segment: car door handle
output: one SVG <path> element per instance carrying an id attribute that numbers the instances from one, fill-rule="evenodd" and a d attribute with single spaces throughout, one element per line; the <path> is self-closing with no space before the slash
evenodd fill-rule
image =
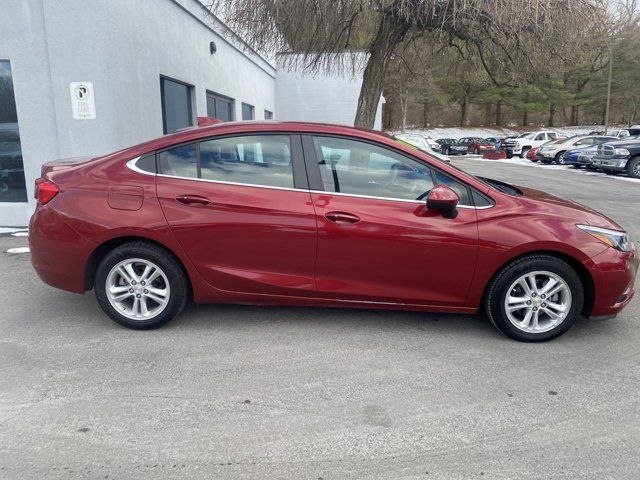
<path id="1" fill-rule="evenodd" d="M 176 197 L 176 200 L 181 203 L 187 205 L 207 205 L 211 203 L 209 199 L 205 197 L 196 195 L 181 195 Z"/>
<path id="2" fill-rule="evenodd" d="M 354 224 L 359 222 L 360 218 L 356 215 L 344 212 L 339 212 L 333 211 L 325 214 L 325 217 L 330 221 L 337 223 L 349 223 Z"/>

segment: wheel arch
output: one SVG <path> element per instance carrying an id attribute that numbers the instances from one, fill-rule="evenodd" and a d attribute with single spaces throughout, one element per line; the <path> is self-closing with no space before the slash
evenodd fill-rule
<path id="1" fill-rule="evenodd" d="M 95 248 L 88 258 L 85 265 L 84 280 L 84 285 L 85 291 L 91 290 L 94 286 L 94 281 L 97 267 L 105 256 L 111 251 L 121 245 L 132 242 L 143 242 L 153 245 L 162 249 L 172 256 L 182 268 L 186 278 L 190 296 L 193 296 L 193 288 L 191 279 L 188 270 L 181 259 L 172 249 L 160 242 L 147 237 L 135 236 L 121 236 L 112 238 L 103 242 Z"/>
<path id="2" fill-rule="evenodd" d="M 584 302 L 581 314 L 586 317 L 590 317 L 594 304 L 595 284 L 592 276 L 584 264 L 574 257 L 566 253 L 555 250 L 546 250 L 542 249 L 522 253 L 511 258 L 506 261 L 495 270 L 486 284 L 482 294 L 480 305 L 484 305 L 489 288 L 497 275 L 507 266 L 514 261 L 531 256 L 544 255 L 554 257 L 567 263 L 577 274 L 580 280 L 584 290 Z"/>

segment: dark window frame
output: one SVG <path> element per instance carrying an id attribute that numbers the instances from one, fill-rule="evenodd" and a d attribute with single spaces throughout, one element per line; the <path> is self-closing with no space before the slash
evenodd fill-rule
<path id="1" fill-rule="evenodd" d="M 247 103 L 245 102 L 241 102 L 241 110 L 242 120 L 254 120 L 255 118 L 255 106 Z M 245 117 L 244 112 L 245 107 L 248 107 L 251 113 L 251 118 L 243 118 Z"/>
<path id="2" fill-rule="evenodd" d="M 14 133 L 11 129 L 3 130 L 2 135 L 4 137 L 3 142 L 8 137 L 10 132 L 15 134 L 13 139 L 13 143 L 17 143 L 18 155 L 14 157 L 10 150 L 8 159 L 0 164 L 0 170 L 4 170 L 7 176 L 3 178 L 3 182 L 6 181 L 7 190 L 0 195 L 0 206 L 16 203 L 25 204 L 28 202 L 28 191 L 26 181 L 24 156 L 23 155 L 23 139 L 20 133 L 20 122 L 15 95 L 15 74 L 13 61 L 8 58 L 0 57 L 0 62 L 7 65 L 9 74 L 8 77 L 6 96 L 7 103 L 2 106 L 7 107 L 3 111 L 1 122 L 6 125 L 15 123 L 17 126 Z"/>
<path id="3" fill-rule="evenodd" d="M 236 121 L 236 113 L 235 109 L 236 103 L 236 99 L 227 96 L 208 89 L 205 92 L 205 99 L 207 102 L 207 116 L 210 117 L 219 119 L 217 109 L 215 102 L 216 99 L 224 101 L 230 103 L 230 117 L 231 117 L 228 121 Z M 208 109 L 208 102 L 209 98 L 214 99 L 214 104 L 216 111 L 212 117 Z"/>
<path id="4" fill-rule="evenodd" d="M 189 126 L 194 126 L 194 109 L 193 107 L 195 86 L 186 82 L 170 77 L 166 75 L 160 74 L 160 88 L 161 106 L 163 130 L 163 134 L 167 134 L 166 115 L 164 96 L 164 82 L 168 81 L 182 85 L 188 88 L 188 104 L 189 118 L 191 122 Z"/>

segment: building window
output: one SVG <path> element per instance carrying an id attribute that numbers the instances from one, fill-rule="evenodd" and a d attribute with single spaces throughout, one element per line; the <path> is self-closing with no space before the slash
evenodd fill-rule
<path id="1" fill-rule="evenodd" d="M 181 82 L 162 77 L 160 77 L 163 126 L 163 133 L 165 134 L 174 132 L 179 129 L 191 126 L 193 125 L 192 96 L 192 86 Z"/>
<path id="2" fill-rule="evenodd" d="M 271 120 L 269 119 L 273 119 L 273 112 L 266 110 L 264 110 L 264 119 Z"/>
<path id="3" fill-rule="evenodd" d="M 0 202 L 27 202 L 27 197 L 22 154 L 13 86 L 11 67 L 9 61 L 0 61 Z"/>
<path id="4" fill-rule="evenodd" d="M 207 91 L 207 115 L 225 122 L 234 120 L 234 99 Z"/>
<path id="5" fill-rule="evenodd" d="M 242 103 L 242 120 L 253 120 L 254 118 L 254 106 L 244 103 Z"/>

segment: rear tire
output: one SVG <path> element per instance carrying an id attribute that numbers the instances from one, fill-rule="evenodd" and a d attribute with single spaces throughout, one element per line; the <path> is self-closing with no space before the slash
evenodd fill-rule
<path id="1" fill-rule="evenodd" d="M 103 258 L 96 271 L 95 280 L 95 293 L 102 310 L 119 324 L 132 329 L 146 330 L 161 327 L 179 314 L 185 306 L 189 297 L 189 290 L 187 277 L 181 264 L 167 251 L 155 245 L 144 242 L 132 242 L 116 247 Z"/>
<path id="2" fill-rule="evenodd" d="M 555 156 L 553 162 L 554 164 L 563 165 L 564 165 L 564 153 L 566 152 L 558 152 Z"/>
<path id="3" fill-rule="evenodd" d="M 523 148 L 522 148 L 520 156 L 521 158 L 525 159 L 526 157 L 527 152 L 531 149 L 529 148 L 525 148 L 527 147 Z"/>
<path id="4" fill-rule="evenodd" d="M 628 161 L 626 167 L 626 171 L 629 177 L 636 178 L 640 178 L 640 156 L 636 157 L 635 157 Z"/>
<path id="5" fill-rule="evenodd" d="M 531 342 L 540 342 L 550 340 L 563 334 L 573 325 L 580 314 L 584 300 L 584 291 L 580 278 L 570 265 L 555 257 L 544 255 L 533 255 L 513 261 L 505 266 L 492 280 L 487 291 L 484 308 L 489 319 L 504 334 L 518 341 Z"/>

